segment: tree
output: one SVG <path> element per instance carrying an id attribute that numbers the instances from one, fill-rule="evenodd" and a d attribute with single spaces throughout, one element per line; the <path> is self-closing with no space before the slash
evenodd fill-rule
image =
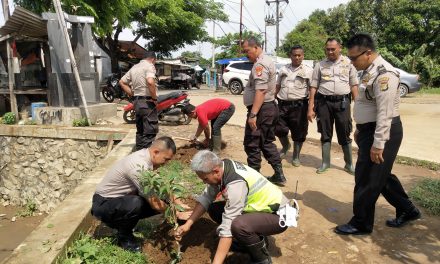
<path id="1" fill-rule="evenodd" d="M 187 51 L 183 51 L 180 56 L 181 57 L 188 59 L 195 59 L 199 61 L 199 65 L 206 66 L 210 64 L 210 61 L 204 58 L 203 58 L 201 53 L 197 51 L 195 52 Z"/>
<path id="2" fill-rule="evenodd" d="M 294 29 L 286 35 L 282 44 L 281 49 L 286 55 L 290 52 L 290 48 L 295 45 L 299 45 L 303 46 L 305 55 L 305 59 L 310 60 L 320 60 L 325 57 L 324 48 L 325 42 L 328 36 L 323 27 L 313 22 L 306 20 L 302 20 Z"/>
<path id="3" fill-rule="evenodd" d="M 136 36 L 134 42 L 141 36 L 148 41 L 147 48 L 167 56 L 172 51 L 182 47 L 187 44 L 191 45 L 198 41 L 206 41 L 208 34 L 203 27 L 205 20 L 214 20 L 227 21 L 227 16 L 223 11 L 223 5 L 212 0 L 131 0 L 127 1 L 119 0 L 106 1 L 90 0 L 62 0 L 62 6 L 64 11 L 71 14 L 92 16 L 96 19 L 93 28 L 94 35 L 106 49 L 112 59 L 112 70 L 116 72 L 121 55 L 118 48 L 119 35 L 124 28 L 131 28 L 132 23 L 137 23 L 137 28 L 134 32 Z M 16 4 L 39 14 L 45 11 L 53 11 L 52 0 L 15 0 Z"/>
<path id="4" fill-rule="evenodd" d="M 216 54 L 216 58 L 218 59 L 229 58 L 242 57 L 246 55 L 247 54 L 241 53 L 240 54 L 239 37 L 239 33 L 229 33 L 218 39 L 217 40 L 213 40 L 216 46 L 221 48 L 222 50 L 221 52 Z M 261 43 L 264 37 L 260 34 L 250 31 L 244 30 L 242 33 L 242 39 L 244 40 L 252 36 L 257 38 Z"/>

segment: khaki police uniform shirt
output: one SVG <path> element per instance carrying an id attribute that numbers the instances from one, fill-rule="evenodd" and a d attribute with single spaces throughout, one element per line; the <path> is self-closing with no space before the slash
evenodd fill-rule
<path id="1" fill-rule="evenodd" d="M 275 99 L 276 83 L 276 70 L 275 65 L 272 59 L 268 56 L 262 53 L 254 64 L 249 77 L 249 80 L 244 90 L 243 100 L 245 106 L 249 106 L 253 105 L 254 101 L 255 95 L 256 90 L 265 90 L 265 97 L 264 102 L 270 102 Z"/>
<path id="2" fill-rule="evenodd" d="M 351 63 L 349 59 L 345 56 L 341 55 L 335 62 L 325 59 L 315 65 L 312 78 L 311 87 L 316 87 L 319 94 L 326 95 L 345 95 L 351 93 L 351 87 L 359 83 L 357 76 L 357 72 L 355 68 Z"/>
<path id="3" fill-rule="evenodd" d="M 131 87 L 135 96 L 151 96 L 149 91 L 147 82 L 147 78 L 155 78 L 156 74 L 156 70 L 154 65 L 150 62 L 144 59 L 139 62 L 139 63 L 135 65 L 123 76 L 121 80 L 125 83 L 130 84 L 131 82 Z"/>
<path id="4" fill-rule="evenodd" d="M 384 149 L 384 146 L 389 137 L 392 119 L 394 117 L 399 116 L 399 108 L 400 100 L 398 87 L 399 85 L 399 74 L 394 67 L 379 55 L 363 73 L 361 77 L 361 83 L 359 86 L 359 94 L 355 102 L 353 111 L 354 119 L 357 124 L 363 124 L 371 122 L 376 122 L 373 146 L 379 149 Z"/>
<path id="5" fill-rule="evenodd" d="M 303 64 L 297 67 L 292 66 L 292 64 L 289 64 L 282 67 L 279 72 L 278 76 L 277 83 L 280 87 L 280 90 L 276 98 L 287 101 L 294 100 L 302 99 L 307 97 L 310 86 L 310 82 L 312 78 L 313 70 L 310 66 Z"/>

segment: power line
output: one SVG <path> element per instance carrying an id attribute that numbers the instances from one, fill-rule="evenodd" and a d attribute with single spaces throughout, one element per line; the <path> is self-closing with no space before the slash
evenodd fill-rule
<path id="1" fill-rule="evenodd" d="M 263 32 L 255 21 L 253 17 L 252 16 L 244 3 L 243 4 L 243 5 L 245 9 L 254 23 L 255 27 L 256 26 L 260 33 Z"/>
<path id="2" fill-rule="evenodd" d="M 297 21 L 298 23 L 299 21 L 299 20 L 294 13 L 293 9 L 292 9 L 291 5 L 288 5 L 290 10 L 291 10 L 292 15 L 294 16 Z"/>

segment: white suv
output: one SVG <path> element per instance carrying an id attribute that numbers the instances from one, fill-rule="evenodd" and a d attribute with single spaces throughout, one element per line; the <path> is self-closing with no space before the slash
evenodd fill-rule
<path id="1" fill-rule="evenodd" d="M 223 70 L 223 82 L 234 95 L 238 95 L 242 93 L 243 89 L 247 84 L 251 70 L 253 66 L 253 62 L 243 61 L 233 61 Z"/>

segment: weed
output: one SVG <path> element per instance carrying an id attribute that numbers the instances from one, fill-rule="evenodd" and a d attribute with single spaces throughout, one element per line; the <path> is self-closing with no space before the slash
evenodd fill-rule
<path id="1" fill-rule="evenodd" d="M 7 114 L 6 112 L 2 118 L 2 123 L 5 124 L 15 124 L 16 122 L 16 118 L 15 114 L 11 112 L 7 112 Z"/>
<path id="2" fill-rule="evenodd" d="M 417 183 L 417 185 L 410 191 L 409 195 L 430 213 L 430 214 L 438 216 L 440 215 L 440 179 L 430 179 L 426 178 Z"/>
<path id="3" fill-rule="evenodd" d="M 438 87 L 422 87 L 424 88 L 420 90 L 419 93 L 424 94 L 440 94 L 440 88 Z"/>
<path id="4" fill-rule="evenodd" d="M 93 239 L 90 235 L 81 234 L 79 238 L 74 241 L 71 247 L 69 247 L 64 258 L 57 261 L 57 263 L 64 264 L 98 263 L 103 264 L 118 264 L 122 263 L 139 264 L 144 264 L 149 263 L 142 253 L 136 252 L 136 253 L 125 250 L 113 244 L 112 238 Z"/>
<path id="5" fill-rule="evenodd" d="M 420 160 L 407 157 L 398 156 L 396 160 L 397 163 L 412 166 L 416 166 L 429 169 L 431 170 L 438 171 L 440 170 L 440 164 L 438 163 L 424 160 Z"/>
<path id="6" fill-rule="evenodd" d="M 78 119 L 74 119 L 72 125 L 75 127 L 82 127 L 89 126 L 89 124 L 87 118 L 82 118 Z"/>
<path id="7" fill-rule="evenodd" d="M 24 125 L 37 125 L 37 122 L 33 120 L 26 120 L 24 123 Z"/>
<path id="8" fill-rule="evenodd" d="M 36 211 L 37 211 L 37 207 L 36 203 L 31 200 L 32 199 L 27 199 L 24 208 L 16 213 L 16 216 L 22 217 L 26 217 L 33 216 Z"/>

